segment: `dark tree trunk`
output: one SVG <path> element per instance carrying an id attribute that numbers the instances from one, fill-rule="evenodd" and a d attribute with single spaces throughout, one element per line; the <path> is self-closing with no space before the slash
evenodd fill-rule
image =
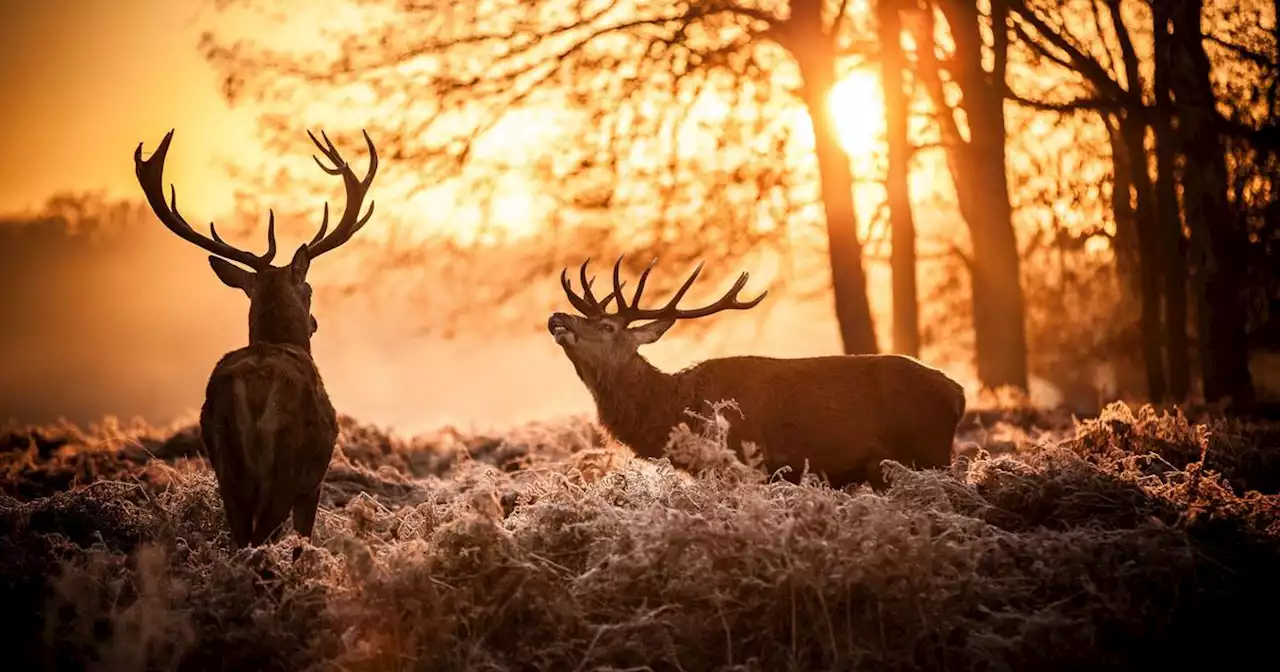
<path id="1" fill-rule="evenodd" d="M 904 70 L 906 65 L 901 43 L 902 27 L 898 0 L 879 0 L 877 8 L 881 49 L 881 63 L 888 150 L 886 189 L 892 234 L 891 243 L 892 292 L 893 296 L 893 347 L 896 352 L 916 357 L 920 347 L 915 229 L 909 189 L 909 163 L 911 155 L 908 132 L 908 98 L 904 89 Z"/>
<path id="2" fill-rule="evenodd" d="M 840 145 L 836 123 L 827 101 L 835 82 L 835 43 L 823 28 L 820 14 L 821 2 L 815 0 L 793 1 L 791 16 L 785 29 L 784 45 L 797 60 L 803 81 L 803 97 L 811 119 L 827 230 L 836 315 L 845 354 L 875 353 L 879 351 L 869 304 L 853 190 L 853 173 L 849 158 Z"/>
<path id="3" fill-rule="evenodd" d="M 1141 299 L 1141 335 L 1149 399 L 1159 402 L 1165 398 L 1167 391 L 1164 372 L 1163 339 L 1161 320 L 1161 301 L 1162 297 L 1159 234 L 1156 221 L 1144 142 L 1146 127 L 1137 117 L 1126 114 L 1119 121 L 1125 159 L 1124 163 L 1135 198 L 1133 210 L 1138 238 Z M 1130 194 L 1126 193 L 1116 197 L 1129 200 Z M 1122 169 L 1118 161 L 1117 170 Z"/>
<path id="4" fill-rule="evenodd" d="M 987 72 L 982 66 L 983 44 L 979 27 L 980 18 L 976 3 L 971 0 L 940 0 L 940 4 L 956 42 L 956 80 L 959 84 L 970 137 L 966 143 L 949 142 L 950 166 L 962 215 L 969 226 L 972 245 L 971 271 L 977 371 L 984 388 L 1010 386 L 1025 392 L 1028 388 L 1027 355 L 1024 301 L 1020 273 L 1020 260 L 1012 220 L 1005 156 L 1004 81 L 1008 42 L 1006 4 L 1000 0 L 991 1 L 994 18 L 994 72 Z M 947 109 L 936 85 L 932 96 L 942 110 Z"/>
<path id="5" fill-rule="evenodd" d="M 1201 27 L 1202 0 L 1184 0 L 1173 5 L 1172 16 L 1178 57 L 1174 69 L 1174 93 L 1179 109 L 1180 144 L 1185 153 L 1187 165 L 1196 167 L 1183 173 L 1186 214 L 1193 238 L 1191 260 L 1195 269 L 1202 373 L 1205 399 L 1210 402 L 1229 397 L 1235 404 L 1248 405 L 1254 401 L 1253 386 L 1248 364 L 1244 305 L 1240 295 L 1244 245 L 1243 232 L 1227 201 L 1227 175 L 1224 144 L 1216 126 L 1216 111 L 1210 76 L 1210 63 L 1204 48 Z"/>
<path id="6" fill-rule="evenodd" d="M 1148 169 L 1148 157 L 1144 142 L 1147 130 L 1146 113 L 1141 97 L 1145 88 L 1139 65 L 1139 60 L 1121 10 L 1121 0 L 1107 0 L 1107 6 L 1120 48 L 1124 70 L 1125 88 L 1129 93 L 1127 104 L 1116 117 L 1120 145 L 1115 164 L 1117 174 L 1127 173 L 1127 190 L 1115 196 L 1128 204 L 1132 197 L 1132 211 L 1138 240 L 1141 299 L 1140 328 L 1149 400 L 1163 402 L 1167 392 L 1164 364 L 1164 335 L 1161 322 L 1162 292 L 1162 269 L 1160 235 L 1154 200 L 1155 196 Z"/>
<path id="7" fill-rule="evenodd" d="M 1154 87 L 1156 110 L 1153 119 L 1157 165 L 1157 177 L 1155 187 L 1155 205 L 1157 224 L 1160 233 L 1164 288 L 1164 321 L 1169 392 L 1174 402 L 1186 402 L 1191 386 L 1190 346 L 1188 332 L 1187 273 L 1187 243 L 1184 235 L 1177 194 L 1177 139 L 1168 110 L 1172 103 L 1170 92 L 1172 72 L 1171 50 L 1173 46 L 1168 32 L 1170 15 L 1167 3 L 1157 2 L 1153 4 L 1154 62 Z"/>
<path id="8" fill-rule="evenodd" d="M 1112 208 L 1116 231 L 1111 240 L 1111 245 L 1116 261 L 1116 269 L 1124 287 L 1137 296 L 1141 295 L 1140 270 L 1140 256 L 1136 218 L 1130 199 L 1122 196 L 1129 195 L 1132 187 L 1130 170 L 1121 162 L 1127 162 L 1127 156 L 1116 115 L 1104 113 L 1100 116 L 1107 129 L 1109 144 L 1112 153 L 1114 170 Z"/>

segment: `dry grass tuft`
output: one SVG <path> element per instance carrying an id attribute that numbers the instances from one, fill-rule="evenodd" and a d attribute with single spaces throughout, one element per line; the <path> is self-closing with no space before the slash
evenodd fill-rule
<path id="1" fill-rule="evenodd" d="M 193 669 L 496 670 L 1112 669 L 1236 662 L 1270 654 L 1270 637 L 1280 623 L 1280 530 L 1277 425 L 1218 417 L 1197 419 L 1115 404 L 1096 419 L 1075 423 L 1008 414 L 967 424 L 961 454 L 949 470 L 915 471 L 887 461 L 889 489 L 836 491 L 810 479 L 796 486 L 760 471 L 750 449 L 744 462 L 723 440 L 734 408 L 720 403 L 673 432 L 666 459 L 638 461 L 583 420 L 522 428 L 505 436 L 471 437 L 449 432 L 403 440 L 345 418 L 312 546 L 292 536 L 263 549 L 230 553 L 215 485 L 191 428 L 51 427 L 13 430 L 0 438 L 0 593 L 16 620 L 4 633 L 19 668 Z"/>

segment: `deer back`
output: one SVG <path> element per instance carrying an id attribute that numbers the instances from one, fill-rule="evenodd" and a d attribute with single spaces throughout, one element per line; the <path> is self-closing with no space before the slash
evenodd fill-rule
<path id="1" fill-rule="evenodd" d="M 209 378 L 201 419 L 202 436 L 212 464 L 225 490 L 248 502 L 256 500 L 259 492 L 290 500 L 319 485 L 327 468 L 338 433 L 337 417 L 312 358 L 304 348 L 288 344 L 258 343 L 230 352 L 219 361 Z"/>

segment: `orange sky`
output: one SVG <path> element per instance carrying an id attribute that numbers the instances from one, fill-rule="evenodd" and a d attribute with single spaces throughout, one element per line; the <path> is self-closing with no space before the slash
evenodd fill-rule
<path id="1" fill-rule="evenodd" d="M 112 196 L 136 196 L 131 154 L 140 140 L 152 149 L 170 127 L 178 128 L 166 175 L 183 188 L 183 200 L 193 212 L 214 216 L 231 208 L 231 191 L 203 188 L 218 176 L 217 157 L 235 158 L 216 150 L 220 147 L 253 146 L 253 118 L 248 110 L 231 111 L 219 96 L 216 77 L 195 48 L 209 10 L 204 0 L 81 0 L 74 2 L 41 1 L 0 3 L 0 86 L 8 99 L 0 129 L 0 145 L 6 148 L 7 160 L 0 163 L 0 213 L 36 207 L 57 190 L 105 189 Z"/>

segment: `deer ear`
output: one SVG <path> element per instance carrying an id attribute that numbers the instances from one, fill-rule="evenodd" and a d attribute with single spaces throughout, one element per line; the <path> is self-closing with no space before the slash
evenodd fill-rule
<path id="1" fill-rule="evenodd" d="M 310 263 L 307 246 L 305 245 L 299 247 L 292 259 L 289 266 L 293 280 L 298 284 L 305 282 Z"/>
<path id="2" fill-rule="evenodd" d="M 253 273 L 215 256 L 209 256 L 209 263 L 218 278 L 227 286 L 240 289 L 250 296 L 255 279 Z"/>
<path id="3" fill-rule="evenodd" d="M 675 323 L 675 319 L 663 319 L 638 327 L 629 330 L 639 345 L 654 343 Z"/>

